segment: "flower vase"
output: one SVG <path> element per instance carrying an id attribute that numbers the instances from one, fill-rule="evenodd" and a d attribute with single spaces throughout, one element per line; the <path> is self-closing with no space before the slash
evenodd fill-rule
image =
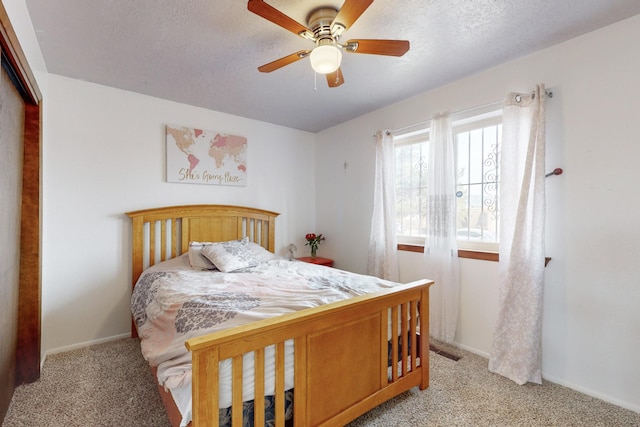
<path id="1" fill-rule="evenodd" d="M 317 247 L 311 246 L 311 258 L 316 258 Z"/>

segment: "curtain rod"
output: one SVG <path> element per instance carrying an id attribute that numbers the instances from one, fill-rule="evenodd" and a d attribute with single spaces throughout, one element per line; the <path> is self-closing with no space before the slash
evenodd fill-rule
<path id="1" fill-rule="evenodd" d="M 476 106 L 457 111 L 451 114 L 451 116 L 460 115 L 469 113 L 473 111 L 479 110 L 486 109 L 490 107 L 497 107 L 502 105 L 503 101 L 495 101 L 489 103 L 478 106 Z M 415 127 L 424 126 L 431 122 L 432 119 L 428 119 L 408 125 L 404 126 L 394 129 L 385 131 L 387 135 L 398 132 Z M 546 89 L 545 93 L 548 98 L 553 98 L 553 92 Z M 532 96 L 536 93 L 532 92 L 531 94 Z M 375 137 L 375 133 L 373 136 Z"/>

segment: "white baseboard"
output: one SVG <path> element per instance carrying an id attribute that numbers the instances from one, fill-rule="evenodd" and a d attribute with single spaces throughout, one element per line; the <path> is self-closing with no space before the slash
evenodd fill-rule
<path id="1" fill-rule="evenodd" d="M 43 359 L 41 363 L 44 363 L 44 359 L 49 355 L 66 352 L 80 348 L 86 347 L 92 345 L 104 343 L 130 337 L 131 336 L 130 332 L 109 337 L 92 340 L 70 345 L 47 350 Z"/>
<path id="2" fill-rule="evenodd" d="M 640 413 L 640 405 L 629 402 L 619 400 L 610 396 L 599 393 L 587 388 L 581 387 L 558 378 L 544 374 L 543 371 L 542 378 L 553 383 L 566 387 L 584 394 L 618 406 L 635 412 Z M 458 342 L 452 344 L 459 348 L 487 359 L 489 359 L 490 355 L 486 353 L 464 345 Z"/>
<path id="3" fill-rule="evenodd" d="M 482 357 L 486 359 L 489 359 L 489 354 L 485 352 L 479 350 L 462 344 L 458 342 L 454 341 L 453 345 L 461 349 L 477 355 Z"/>
<path id="4" fill-rule="evenodd" d="M 546 375 L 543 373 L 543 378 L 548 381 L 571 389 L 577 391 L 581 393 L 601 400 L 612 404 L 635 412 L 640 413 L 640 405 L 620 400 L 607 395 L 602 394 L 590 389 L 579 386 L 562 380 L 562 379 L 551 376 Z"/>

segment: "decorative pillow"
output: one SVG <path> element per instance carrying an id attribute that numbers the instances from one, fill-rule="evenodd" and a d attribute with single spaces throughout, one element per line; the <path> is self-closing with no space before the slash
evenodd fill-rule
<path id="1" fill-rule="evenodd" d="M 278 258 L 278 256 L 264 248 L 258 244 L 250 241 L 245 237 L 247 246 L 253 256 L 261 262 L 266 262 Z"/>
<path id="2" fill-rule="evenodd" d="M 202 250 L 206 247 L 215 244 L 211 242 L 201 242 L 191 241 L 189 245 L 188 255 L 190 264 L 193 269 L 204 270 L 216 270 L 216 266 L 207 258 L 202 254 Z"/>
<path id="3" fill-rule="evenodd" d="M 246 239 L 215 243 L 205 246 L 202 250 L 202 254 L 207 258 L 222 272 L 231 272 L 246 268 L 253 267 L 261 263 L 248 248 L 248 240 Z"/>

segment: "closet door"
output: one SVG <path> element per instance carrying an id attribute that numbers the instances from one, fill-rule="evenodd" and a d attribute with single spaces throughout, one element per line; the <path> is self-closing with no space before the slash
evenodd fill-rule
<path id="1" fill-rule="evenodd" d="M 2 2 L 0 2 L 0 45 L 2 66 L 0 73 L 0 240 L 0 317 L 0 423 L 2 422 L 13 394 L 15 385 L 37 380 L 40 375 L 41 345 L 41 263 L 40 172 L 42 95 Z"/>
<path id="2" fill-rule="evenodd" d="M 16 355 L 18 336 L 18 330 L 20 275 L 20 257 L 21 249 L 20 240 L 22 193 L 23 149 L 23 137 L 25 114 L 25 106 L 22 98 L 6 71 L 2 68 L 0 82 L 0 240 L 0 331 L 0 415 L 5 413 L 13 393 L 16 374 Z"/>

